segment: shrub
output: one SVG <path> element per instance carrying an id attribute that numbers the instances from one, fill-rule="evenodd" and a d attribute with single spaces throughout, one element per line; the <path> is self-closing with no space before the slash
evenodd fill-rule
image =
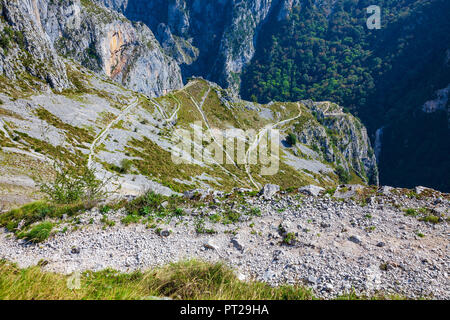
<path id="1" fill-rule="evenodd" d="M 39 186 L 42 193 L 46 194 L 51 201 L 58 204 L 70 204 L 82 201 L 91 206 L 107 194 L 104 190 L 104 188 L 113 177 L 111 177 L 102 181 L 96 178 L 95 170 L 89 168 L 85 165 L 76 167 L 74 166 L 55 161 L 54 165 L 56 174 L 54 180 L 48 183 L 40 183 Z"/>
<path id="2" fill-rule="evenodd" d="M 142 196 L 137 198 L 130 202 L 126 204 L 126 208 L 129 214 L 133 214 L 140 215 L 144 216 L 149 214 L 154 211 L 159 211 L 163 209 L 161 206 L 164 200 L 164 197 L 151 191 L 152 192 L 148 192 Z"/>
<path id="3" fill-rule="evenodd" d="M 293 146 L 296 145 L 297 141 L 297 136 L 295 134 L 291 133 L 289 133 L 286 139 L 286 140 L 289 144 L 289 145 Z"/>
<path id="4" fill-rule="evenodd" d="M 346 184 L 350 181 L 351 177 L 349 173 L 349 172 L 346 171 L 342 166 L 338 166 L 335 170 L 335 172 L 339 179 L 340 183 Z"/>
<path id="5" fill-rule="evenodd" d="M 287 232 L 283 238 L 283 243 L 289 245 L 293 245 L 296 241 L 297 239 L 295 233 L 291 232 L 288 233 Z"/>

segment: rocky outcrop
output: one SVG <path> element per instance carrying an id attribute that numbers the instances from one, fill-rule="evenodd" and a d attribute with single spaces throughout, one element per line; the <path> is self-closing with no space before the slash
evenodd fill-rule
<path id="1" fill-rule="evenodd" d="M 151 31 L 147 26 L 138 23 L 133 24 L 119 13 L 108 9 L 92 1 L 68 0 L 56 2 L 37 0 L 36 7 L 40 15 L 41 27 L 60 54 L 73 58 L 85 66 L 93 70 L 104 74 L 131 89 L 153 96 L 159 96 L 171 90 L 182 87 L 181 73 L 178 65 L 173 59 L 165 55 L 161 47 Z"/>
<path id="2" fill-rule="evenodd" d="M 250 61 L 254 55 L 258 31 L 269 16 L 272 16 L 279 20 L 287 18 L 293 5 L 297 4 L 300 0 L 254 0 L 248 1 L 216 0 L 198 0 L 194 1 L 180 0 L 171 1 L 161 0 L 148 1 L 138 0 L 97 0 L 112 9 L 122 11 L 131 21 L 142 21 L 154 31 L 166 53 L 175 58 L 182 67 L 184 76 L 201 76 L 216 82 L 225 87 L 232 87 L 237 93 L 240 82 L 240 75 L 243 69 Z"/>
<path id="3" fill-rule="evenodd" d="M 25 81 L 24 73 L 28 74 L 47 83 L 53 88 L 58 91 L 70 87 L 70 83 L 67 77 L 64 64 L 55 51 L 51 40 L 43 29 L 39 13 L 39 2 L 36 0 L 19 0 L 15 1 L 1 0 L 0 5 L 1 16 L 0 25 L 1 48 L 0 51 L 0 73 L 4 75 L 7 79 Z"/>
<path id="4" fill-rule="evenodd" d="M 450 92 L 450 83 L 447 87 L 437 91 L 436 94 L 436 98 L 437 99 L 426 101 L 422 107 L 422 111 L 426 113 L 432 113 L 440 110 L 446 112 L 448 117 L 448 127 L 450 130 L 450 104 L 449 100 Z"/>
<path id="5" fill-rule="evenodd" d="M 374 184 L 379 184 L 376 158 L 366 129 L 358 119 L 349 114 L 343 112 L 342 108 L 335 104 L 328 102 L 322 102 L 302 101 L 306 106 L 312 110 L 317 120 L 322 126 L 318 126 L 314 121 L 307 121 L 299 128 L 296 134 L 300 142 L 312 146 L 321 152 L 325 160 L 338 166 L 341 166 L 348 171 L 352 168 L 364 181 Z"/>

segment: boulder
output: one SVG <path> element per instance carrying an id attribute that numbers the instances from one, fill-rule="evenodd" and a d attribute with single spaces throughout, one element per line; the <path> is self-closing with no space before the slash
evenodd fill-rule
<path id="1" fill-rule="evenodd" d="M 280 186 L 272 184 L 266 184 L 261 190 L 259 194 L 261 196 L 265 199 L 271 199 L 276 193 L 280 191 Z"/>
<path id="2" fill-rule="evenodd" d="M 323 191 L 324 193 L 325 189 L 321 187 L 313 185 L 307 185 L 309 186 L 305 186 L 298 189 L 298 192 L 312 196 L 318 197 Z"/>
<path id="3" fill-rule="evenodd" d="M 361 244 L 362 242 L 362 240 L 360 239 L 361 238 L 355 235 L 353 235 L 349 237 L 348 240 L 352 242 L 357 244 Z"/>

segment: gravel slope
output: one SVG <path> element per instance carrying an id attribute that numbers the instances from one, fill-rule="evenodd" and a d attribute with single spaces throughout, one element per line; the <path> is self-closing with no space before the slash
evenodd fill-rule
<path id="1" fill-rule="evenodd" d="M 235 269 L 241 279 L 255 278 L 276 285 L 287 283 L 302 283 L 311 287 L 320 297 L 329 298 L 354 290 L 360 294 L 372 294 L 377 292 L 396 293 L 413 298 L 430 296 L 437 299 L 450 299 L 449 269 L 450 265 L 449 252 L 450 247 L 448 221 L 450 203 L 448 195 L 434 195 L 421 200 L 403 195 L 394 195 L 385 190 L 385 195 L 379 194 L 368 199 L 368 205 L 362 206 L 358 201 L 349 198 L 338 200 L 325 196 L 315 197 L 296 194 L 275 195 L 271 200 L 260 197 L 247 197 L 221 200 L 204 208 L 186 209 L 189 214 L 159 227 L 164 231 L 160 234 L 142 224 L 124 225 L 119 222 L 126 213 L 122 210 L 109 213 L 108 218 L 118 222 L 112 227 L 107 227 L 100 221 L 102 216 L 97 209 L 80 216 L 76 231 L 70 230 L 74 224 L 64 223 L 58 227 L 69 226 L 69 232 L 57 234 L 44 243 L 37 245 L 15 240 L 13 236 L 4 230 L 0 231 L 0 257 L 17 263 L 23 267 L 37 264 L 41 260 L 49 261 L 45 269 L 63 273 L 85 270 L 100 270 L 108 267 L 124 271 L 147 268 L 188 258 L 197 258 L 210 261 L 224 261 Z M 261 208 L 261 217 L 241 214 L 240 222 L 228 225 L 212 222 L 206 216 L 231 209 L 243 213 L 253 208 Z M 402 208 L 418 208 L 427 207 L 435 213 L 439 212 L 444 218 L 437 224 L 423 222 L 412 216 L 405 216 Z M 194 226 L 196 219 L 201 214 L 205 215 L 206 227 L 215 229 L 217 235 L 197 234 Z M 297 235 L 293 245 L 281 244 L 284 236 L 279 230 L 280 223 L 286 231 Z M 347 197 L 352 194 L 340 192 Z"/>

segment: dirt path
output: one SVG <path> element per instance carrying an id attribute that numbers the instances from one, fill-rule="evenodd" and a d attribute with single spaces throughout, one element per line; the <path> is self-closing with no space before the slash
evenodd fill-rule
<path id="1" fill-rule="evenodd" d="M 95 138 L 91 145 L 88 160 L 88 167 L 91 168 L 93 160 L 92 159 L 95 152 L 95 148 L 97 144 L 101 142 L 107 134 L 111 127 L 120 121 L 129 110 L 134 107 L 138 104 L 138 100 L 136 98 L 133 102 L 123 109 L 117 117 L 107 125 L 105 129 L 101 131 L 99 135 Z"/>
<path id="2" fill-rule="evenodd" d="M 261 190 L 261 187 L 253 178 L 250 171 L 250 157 L 251 153 L 257 146 L 260 142 L 261 138 L 270 130 L 278 126 L 296 119 L 300 117 L 301 115 L 301 110 L 300 105 L 301 104 L 297 103 L 299 111 L 299 114 L 295 117 L 290 118 L 271 125 L 266 126 L 259 131 L 256 136 L 255 139 L 252 144 L 247 151 L 246 156 L 246 162 L 245 167 L 247 174 L 249 177 L 250 181 L 257 190 Z"/>

